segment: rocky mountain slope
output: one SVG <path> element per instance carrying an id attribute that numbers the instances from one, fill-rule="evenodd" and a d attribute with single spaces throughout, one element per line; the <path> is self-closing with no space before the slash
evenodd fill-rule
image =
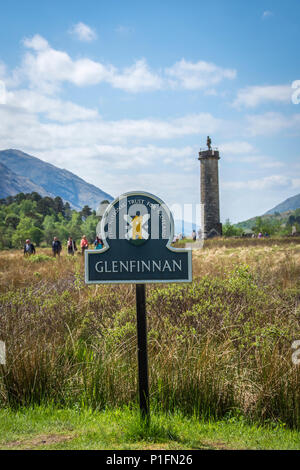
<path id="1" fill-rule="evenodd" d="M 100 202 L 105 199 L 112 201 L 113 197 L 99 188 L 86 182 L 81 178 L 69 171 L 55 166 L 18 150 L 12 149 L 0 151 L 0 196 L 1 198 L 22 192 L 26 193 L 35 191 L 42 195 L 51 197 L 60 196 L 64 201 L 68 201 L 73 208 L 79 210 L 85 205 L 89 205 L 93 209 L 97 208 Z"/>

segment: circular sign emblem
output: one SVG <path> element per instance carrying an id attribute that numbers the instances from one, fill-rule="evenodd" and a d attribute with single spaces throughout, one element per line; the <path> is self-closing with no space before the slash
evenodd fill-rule
<path id="1" fill-rule="evenodd" d="M 148 223 L 149 217 L 150 219 L 150 214 L 141 215 L 140 211 L 137 211 L 135 215 L 124 215 L 127 222 L 127 232 L 125 236 L 128 241 L 132 244 L 137 246 L 142 245 L 149 239 Z"/>
<path id="2" fill-rule="evenodd" d="M 171 233 L 173 230 L 173 222 L 171 214 L 166 205 L 156 197 L 147 193 L 126 193 L 115 200 L 106 210 L 101 223 L 101 238 L 111 240 L 123 240 L 135 246 L 139 246 L 143 245 L 150 240 L 160 240 L 167 243 L 171 237 Z"/>

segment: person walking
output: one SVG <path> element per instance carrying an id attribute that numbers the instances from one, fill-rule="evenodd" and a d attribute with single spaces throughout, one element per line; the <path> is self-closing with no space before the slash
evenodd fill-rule
<path id="1" fill-rule="evenodd" d="M 67 246 L 67 250 L 68 254 L 73 256 L 75 252 L 76 251 L 77 251 L 76 243 L 75 240 L 71 239 L 73 238 L 71 237 L 68 238 Z"/>
<path id="2" fill-rule="evenodd" d="M 97 236 L 95 241 L 94 242 L 95 249 L 102 249 L 103 247 L 103 243 L 102 239 Z"/>
<path id="3" fill-rule="evenodd" d="M 29 256 L 33 254 L 35 254 L 35 248 L 33 244 L 31 243 L 30 239 L 27 239 L 24 245 L 24 256 Z"/>
<path id="4" fill-rule="evenodd" d="M 88 250 L 88 243 L 87 239 L 85 235 L 83 235 L 82 238 L 80 245 L 81 247 L 81 254 L 84 255 L 84 252 L 87 248 Z"/>
<path id="5" fill-rule="evenodd" d="M 61 242 L 59 241 L 57 237 L 54 237 L 52 244 L 52 249 L 53 255 L 55 258 L 57 254 L 60 258 L 60 255 L 62 248 Z"/>

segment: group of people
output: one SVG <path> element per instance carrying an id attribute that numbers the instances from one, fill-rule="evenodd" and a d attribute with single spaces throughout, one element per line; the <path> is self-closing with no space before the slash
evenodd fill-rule
<path id="1" fill-rule="evenodd" d="M 62 245 L 60 241 L 57 237 L 54 237 L 52 243 L 52 253 L 54 257 L 60 256 L 62 249 Z M 30 239 L 27 239 L 24 245 L 24 256 L 29 256 L 36 253 L 36 251 L 34 246 Z M 67 251 L 68 255 L 74 255 L 77 250 L 76 241 L 71 237 L 69 237 L 67 243 Z M 89 248 L 89 244 L 86 235 L 83 235 L 80 244 L 81 254 L 84 255 L 85 250 Z M 95 249 L 102 249 L 104 245 L 102 239 L 97 236 L 94 242 Z"/>
<path id="2" fill-rule="evenodd" d="M 264 233 L 260 232 L 256 235 L 255 233 L 252 234 L 252 238 L 256 238 L 256 237 L 260 239 L 260 238 L 269 237 L 269 234 L 268 233 Z"/>
<path id="3" fill-rule="evenodd" d="M 173 243 L 175 243 L 186 238 L 184 234 L 182 233 L 174 235 L 173 239 Z M 193 230 L 191 236 L 194 242 L 195 242 L 197 238 L 197 234 L 195 230 Z M 198 231 L 198 238 L 202 237 L 201 236 L 201 231 Z"/>

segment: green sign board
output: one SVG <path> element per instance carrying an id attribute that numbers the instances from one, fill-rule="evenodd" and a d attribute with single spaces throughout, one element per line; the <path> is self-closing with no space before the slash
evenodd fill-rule
<path id="1" fill-rule="evenodd" d="M 162 200 L 151 194 L 144 192 L 131 192 L 122 195 L 113 201 L 107 208 L 103 216 L 99 235 L 103 242 L 103 248 L 99 250 L 85 250 L 85 283 L 138 283 L 185 282 L 192 282 L 192 253 L 190 249 L 178 249 L 171 246 L 174 235 L 174 223 L 172 214 Z"/>

